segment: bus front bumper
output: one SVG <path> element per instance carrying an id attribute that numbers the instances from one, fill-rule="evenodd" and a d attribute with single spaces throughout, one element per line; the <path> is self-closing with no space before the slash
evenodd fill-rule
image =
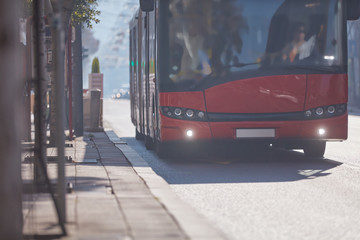
<path id="1" fill-rule="evenodd" d="M 205 122 L 187 121 L 167 118 L 167 117 L 162 116 L 161 141 L 182 141 L 205 140 L 266 140 L 273 141 L 291 139 L 295 139 L 304 140 L 309 139 L 313 140 L 338 141 L 347 140 L 348 116 L 349 115 L 345 114 L 341 116 L 325 119 L 301 121 L 262 121 L 250 122 Z M 236 133 L 244 129 L 248 129 L 246 131 L 248 134 L 253 129 L 255 134 L 242 136 Z M 261 135 L 262 132 L 266 133 L 273 132 L 273 135 L 269 134 Z"/>

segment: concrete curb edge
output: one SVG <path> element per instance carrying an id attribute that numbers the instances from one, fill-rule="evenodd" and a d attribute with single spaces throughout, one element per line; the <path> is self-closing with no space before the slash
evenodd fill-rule
<path id="1" fill-rule="evenodd" d="M 212 226 L 200 215 L 191 207 L 187 204 L 180 200 L 176 194 L 162 177 L 156 174 L 144 159 L 139 155 L 135 151 L 119 138 L 113 130 L 109 128 L 105 128 L 104 131 L 109 138 L 115 145 L 116 147 L 120 149 L 131 164 L 134 170 L 144 181 L 155 198 L 163 204 L 171 215 L 176 219 L 179 225 L 190 239 L 195 240 L 219 240 L 226 239 L 225 236 Z"/>

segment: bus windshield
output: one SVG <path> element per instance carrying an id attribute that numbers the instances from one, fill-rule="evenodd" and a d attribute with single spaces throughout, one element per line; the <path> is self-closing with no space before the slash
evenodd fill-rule
<path id="1" fill-rule="evenodd" d="M 268 75 L 300 73 L 304 72 L 309 73 L 323 71 L 331 72 L 344 71 L 346 63 L 345 44 L 342 37 L 344 25 L 341 0 L 199 0 L 170 0 L 166 2 L 168 27 L 167 32 L 168 43 L 166 81 L 164 90 L 182 91 L 191 90 L 200 83 L 216 81 L 220 83 L 237 79 Z"/>

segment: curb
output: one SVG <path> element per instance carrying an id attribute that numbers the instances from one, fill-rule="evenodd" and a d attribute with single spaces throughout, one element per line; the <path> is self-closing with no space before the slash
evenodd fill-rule
<path id="1" fill-rule="evenodd" d="M 153 195 L 168 211 L 174 218 L 189 238 L 193 240 L 224 240 L 226 239 L 223 234 L 213 227 L 200 215 L 190 206 L 179 199 L 179 198 L 163 178 L 155 173 L 145 160 L 135 151 L 119 138 L 113 130 L 105 127 L 104 131 L 109 138 L 115 145 L 116 147 L 120 149 L 131 164 L 134 170 L 143 180 Z"/>

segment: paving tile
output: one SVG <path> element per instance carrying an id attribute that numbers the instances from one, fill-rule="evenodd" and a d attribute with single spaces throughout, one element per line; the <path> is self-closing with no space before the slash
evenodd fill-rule
<path id="1" fill-rule="evenodd" d="M 180 232 L 168 231 L 170 232 L 162 231 L 137 231 L 133 233 L 133 235 L 135 239 L 150 240 L 157 240 L 161 239 L 168 240 L 170 239 L 173 240 L 188 239 L 185 235 Z M 165 227 L 163 229 L 167 227 L 165 225 Z"/>
<path id="2" fill-rule="evenodd" d="M 74 163 L 66 163 L 66 182 L 72 184 L 74 190 L 66 195 L 67 201 L 67 228 L 69 235 L 61 239 L 67 240 L 80 239 L 88 240 L 97 239 L 105 240 L 109 239 L 113 240 L 178 240 L 187 238 L 174 220 L 160 202 L 156 200 L 143 180 L 134 170 L 132 166 L 123 153 L 117 146 L 122 146 L 133 159 L 132 164 L 137 167 L 137 171 L 148 174 L 152 185 L 160 184 L 161 180 L 151 177 L 152 172 L 145 168 L 144 161 L 140 161 L 141 157 L 135 153 L 119 138 L 112 132 L 110 138 L 103 132 L 90 133 L 86 131 L 83 137 L 72 140 L 73 147 L 66 148 L 66 154 L 72 157 Z M 60 231 L 50 196 L 46 195 L 37 195 L 36 201 L 31 201 L 34 195 L 24 195 L 24 205 L 23 210 L 25 218 L 24 230 L 33 233 L 55 233 Z M 32 176 L 32 165 L 22 165 L 23 178 L 31 182 Z M 57 176 L 57 164 L 51 162 L 48 166 L 49 175 L 54 182 Z M 56 150 L 48 148 L 48 155 L 56 155 Z M 31 224 L 32 219 L 36 219 L 38 226 L 34 229 Z M 30 215 L 35 212 L 31 209 L 37 209 L 36 217 Z M 87 163 L 88 159 L 93 159 L 92 163 Z"/>
<path id="3" fill-rule="evenodd" d="M 132 240 L 132 238 L 130 236 L 121 234 L 119 233 L 86 233 L 76 238 L 79 240 Z"/>

